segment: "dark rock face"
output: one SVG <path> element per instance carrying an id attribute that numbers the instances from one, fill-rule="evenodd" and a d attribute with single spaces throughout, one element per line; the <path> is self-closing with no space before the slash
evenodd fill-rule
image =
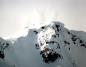
<path id="1" fill-rule="evenodd" d="M 64 43 L 70 45 L 70 43 L 65 40 Z"/>
<path id="2" fill-rule="evenodd" d="M 42 26 L 41 29 L 45 29 L 45 26 Z"/>
<path id="3" fill-rule="evenodd" d="M 86 45 L 85 44 L 81 44 L 82 47 L 86 48 Z"/>
<path id="4" fill-rule="evenodd" d="M 36 30 L 32 31 L 36 34 L 38 34 L 38 32 Z"/>
<path id="5" fill-rule="evenodd" d="M 58 28 L 61 26 L 57 25 L 56 26 L 58 33 L 60 29 Z"/>
<path id="6" fill-rule="evenodd" d="M 39 45 L 37 43 L 36 45 L 35 43 L 36 49 L 39 49 Z"/>
<path id="7" fill-rule="evenodd" d="M 44 62 L 47 63 L 55 62 L 57 58 L 58 59 L 61 59 L 62 56 L 58 53 L 54 52 L 50 52 L 47 56 L 47 58 L 43 52 L 41 52 L 41 56 L 42 56 Z"/>
<path id="8" fill-rule="evenodd" d="M 0 51 L 0 58 L 3 59 L 4 59 L 5 56 L 3 51 Z"/>

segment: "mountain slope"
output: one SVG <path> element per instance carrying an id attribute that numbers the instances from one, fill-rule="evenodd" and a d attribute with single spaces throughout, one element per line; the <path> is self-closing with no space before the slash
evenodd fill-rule
<path id="1" fill-rule="evenodd" d="M 55 21 L 53 22 L 51 24 L 43 26 L 39 29 L 30 29 L 28 32 L 27 36 L 18 38 L 17 38 L 14 42 L 13 44 L 11 40 L 5 40 L 1 41 L 1 42 L 5 41 L 3 42 L 8 42 L 9 44 L 9 46 L 5 49 L 3 50 L 4 56 L 5 54 L 4 60 L 1 61 L 3 61 L 5 66 L 4 67 L 9 67 L 7 66 L 16 67 L 85 67 L 86 65 L 85 61 L 86 61 L 85 57 L 86 55 L 86 41 L 85 39 L 86 37 L 84 37 L 86 34 L 85 32 L 69 30 L 63 26 L 65 25 L 59 22 L 55 22 Z M 2 64 L 0 64 L 0 67 L 3 67 Z M 0 57 L 2 60 L 3 58 Z"/>

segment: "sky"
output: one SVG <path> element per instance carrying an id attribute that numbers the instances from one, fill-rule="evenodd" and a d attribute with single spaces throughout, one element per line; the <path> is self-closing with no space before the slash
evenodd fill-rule
<path id="1" fill-rule="evenodd" d="M 6 37 L 4 38 L 9 37 L 7 38 L 12 37 L 17 37 L 25 34 L 27 30 L 26 28 L 31 28 L 35 27 L 39 28 L 41 26 L 39 25 L 44 25 L 50 23 L 52 21 L 60 21 L 65 24 L 65 28 L 66 27 L 69 29 L 81 31 L 85 31 L 86 33 L 86 0 L 0 0 L 0 37 Z"/>

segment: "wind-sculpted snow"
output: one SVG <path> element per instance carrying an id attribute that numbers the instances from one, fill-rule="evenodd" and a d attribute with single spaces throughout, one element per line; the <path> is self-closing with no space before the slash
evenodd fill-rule
<path id="1" fill-rule="evenodd" d="M 27 36 L 18 38 L 14 41 L 14 42 L 13 44 L 11 40 L 6 41 L 8 40 L 0 39 L 0 58 L 3 59 L 1 62 L 3 61 L 4 63 L 5 64 L 0 63 L 0 67 L 85 67 L 86 64 L 84 63 L 85 64 L 78 62 L 82 59 L 86 60 L 86 59 L 82 57 L 84 56 L 85 57 L 86 43 L 86 41 L 84 35 L 86 34 L 85 31 L 83 36 L 82 33 L 78 31 L 73 31 L 69 30 L 64 27 L 64 24 L 63 24 L 59 22 L 54 22 L 56 21 L 52 22 L 51 24 L 43 26 L 39 29 L 30 29 L 28 32 Z M 81 53 L 76 53 L 79 51 L 81 51 L 84 50 L 83 52 L 85 53 L 84 55 L 81 55 Z M 82 56 L 81 59 L 76 56 L 78 55 Z M 3 45 L 4 44 L 6 45 Z"/>

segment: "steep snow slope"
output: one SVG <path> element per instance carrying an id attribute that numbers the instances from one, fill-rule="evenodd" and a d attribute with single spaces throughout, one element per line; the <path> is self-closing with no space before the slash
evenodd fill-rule
<path id="1" fill-rule="evenodd" d="M 27 36 L 23 37 L 21 37 L 15 40 L 13 44 L 11 40 L 6 40 L 2 39 L 2 42 L 0 39 L 0 47 L 4 41 L 4 43 L 9 43 L 9 47 L 8 45 L 6 49 L 1 50 L 0 51 L 2 51 L 5 56 L 4 58 L 0 57 L 1 59 L 0 63 L 0 67 L 85 67 L 86 65 L 86 60 L 85 58 L 86 54 L 85 50 L 86 52 L 86 41 L 85 39 L 86 37 L 84 37 L 86 34 L 85 32 L 73 31 L 69 30 L 64 27 L 64 24 L 63 24 L 59 22 L 52 22 L 51 24 L 44 26 L 43 26 L 39 29 L 30 29 L 28 32 Z M 0 48 L 1 49 L 1 47 Z"/>

